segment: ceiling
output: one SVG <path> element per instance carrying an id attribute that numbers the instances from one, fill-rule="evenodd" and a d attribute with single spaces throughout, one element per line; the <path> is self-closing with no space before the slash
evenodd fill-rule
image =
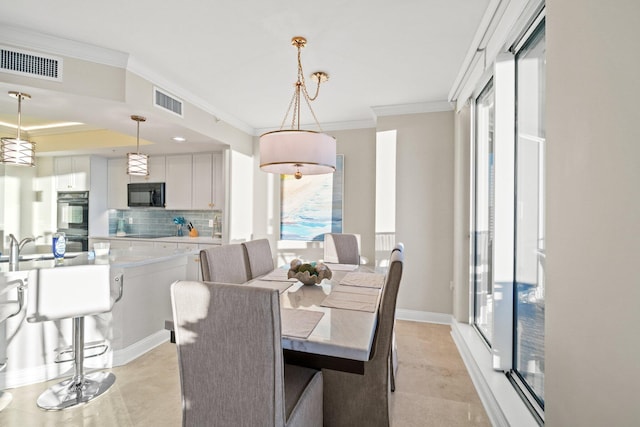
<path id="1" fill-rule="evenodd" d="M 322 2 L 287 2 L 280 0 L 259 0 L 158 2 L 149 0 L 96 2 L 69 0 L 62 2 L 43 2 L 39 0 L 0 3 L 0 27 L 10 26 L 117 51 L 128 54 L 128 69 L 148 70 L 172 86 L 169 90 L 187 101 L 196 100 L 222 121 L 252 134 L 279 127 L 290 100 L 296 76 L 296 50 L 290 43 L 292 36 L 305 36 L 309 42 L 301 54 L 305 76 L 320 70 L 329 73 L 329 81 L 322 85 L 318 99 L 312 105 L 321 124 L 334 129 L 374 125 L 377 107 L 394 107 L 446 101 L 489 2 L 485 0 L 329 0 Z M 137 113 L 125 104 L 109 104 L 87 97 L 36 91 L 23 107 L 23 126 L 45 121 L 81 121 L 93 129 L 106 129 L 135 136 L 135 126 L 128 116 Z M 141 125 L 141 136 L 169 151 L 167 140 L 177 132 L 185 133 L 189 142 L 171 150 L 196 150 L 212 143 L 211 137 L 158 119 Z M 0 95 L 0 121 L 15 123 L 17 109 L 15 99 Z M 0 72 L 0 91 L 26 90 L 4 82 Z M 302 123 L 314 123 L 303 107 Z"/>

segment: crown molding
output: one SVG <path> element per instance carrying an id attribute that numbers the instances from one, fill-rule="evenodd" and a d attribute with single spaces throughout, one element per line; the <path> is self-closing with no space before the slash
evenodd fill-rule
<path id="1" fill-rule="evenodd" d="M 0 38 L 3 44 L 7 44 L 21 48 L 41 51 L 44 53 L 54 54 L 71 57 L 120 68 L 126 68 L 129 56 L 127 53 L 54 36 L 36 32 L 20 27 L 16 27 L 4 24 L 0 26 Z"/>
<path id="2" fill-rule="evenodd" d="M 405 104 L 382 106 L 375 106 L 371 108 L 376 117 L 390 116 L 412 114 L 436 112 L 451 111 L 453 110 L 453 104 L 447 101 L 436 101 L 432 102 L 428 102 Z"/>

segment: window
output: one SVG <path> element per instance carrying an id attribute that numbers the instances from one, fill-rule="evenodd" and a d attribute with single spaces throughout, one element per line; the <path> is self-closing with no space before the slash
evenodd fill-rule
<path id="1" fill-rule="evenodd" d="M 543 21 L 516 54 L 516 109 L 517 113 L 516 158 L 515 262 L 514 335 L 513 370 L 518 379 L 522 381 L 540 407 L 544 409 L 544 332 L 545 292 L 544 269 L 545 262 L 544 217 L 545 123 L 545 37 Z"/>
<path id="2" fill-rule="evenodd" d="M 472 209 L 473 227 L 472 252 L 473 284 L 472 322 L 490 348 L 494 370 L 505 372 L 541 423 L 544 419 L 545 350 L 544 345 L 545 279 L 545 217 L 545 23 L 543 10 L 521 34 L 509 53 L 500 54 L 496 59 L 491 80 L 481 89 L 474 102 L 473 190 Z"/>
<path id="3" fill-rule="evenodd" d="M 474 305 L 473 322 L 489 345 L 491 344 L 493 327 L 493 286 L 492 267 L 494 228 L 494 123 L 494 93 L 493 80 L 490 80 L 476 99 L 475 106 L 475 151 L 474 197 L 475 201 L 474 216 L 473 255 L 474 271 L 473 277 L 475 300 Z"/>

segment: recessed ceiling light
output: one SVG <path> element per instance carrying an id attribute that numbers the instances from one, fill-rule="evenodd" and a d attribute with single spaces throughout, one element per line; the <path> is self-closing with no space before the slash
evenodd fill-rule
<path id="1" fill-rule="evenodd" d="M 186 138 L 182 137 L 181 137 L 175 136 L 177 137 L 173 137 L 172 140 L 179 143 L 186 142 Z"/>

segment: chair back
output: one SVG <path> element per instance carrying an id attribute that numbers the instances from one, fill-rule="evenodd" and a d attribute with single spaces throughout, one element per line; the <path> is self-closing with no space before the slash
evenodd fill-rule
<path id="1" fill-rule="evenodd" d="M 115 300 L 112 296 L 109 265 L 80 265 L 55 268 L 47 268 L 39 269 L 33 274 L 37 277 L 33 281 L 30 274 L 28 287 L 29 295 L 27 299 L 27 321 L 32 322 L 37 322 L 70 318 L 88 316 L 107 312 L 111 310 Z"/>
<path id="2" fill-rule="evenodd" d="M 283 365 L 278 291 L 248 286 L 187 281 L 177 281 L 171 287 L 171 293 L 182 394 L 183 426 L 263 426 L 284 425 L 284 394 Z"/>
<path id="3" fill-rule="evenodd" d="M 360 265 L 360 256 L 358 240 L 358 236 L 354 234 L 330 233 L 326 233 L 324 236 L 324 262 L 331 263 L 351 264 Z"/>
<path id="4" fill-rule="evenodd" d="M 268 239 L 260 239 L 241 243 L 245 249 L 248 260 L 250 273 L 250 279 L 255 279 L 255 278 L 266 274 L 274 270 L 274 262 L 270 244 Z"/>
<path id="5" fill-rule="evenodd" d="M 244 247 L 239 244 L 229 244 L 203 249 L 200 252 L 200 262 L 203 281 L 241 284 L 250 280 L 250 272 Z"/>
<path id="6" fill-rule="evenodd" d="M 403 246 L 397 247 L 391 252 L 390 261 L 382 292 L 382 296 L 378 312 L 378 324 L 371 358 L 381 364 L 387 364 L 390 352 L 395 318 L 397 295 L 402 276 L 404 260 Z"/>

